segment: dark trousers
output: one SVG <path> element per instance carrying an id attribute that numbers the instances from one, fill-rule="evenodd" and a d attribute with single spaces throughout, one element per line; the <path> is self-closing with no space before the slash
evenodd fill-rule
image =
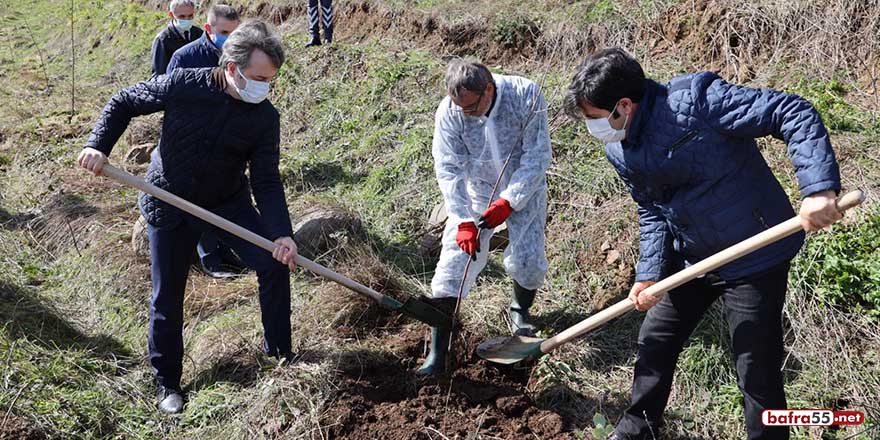
<path id="1" fill-rule="evenodd" d="M 159 384 L 169 388 L 180 389 L 183 354 L 183 301 L 192 254 L 202 233 L 210 228 L 207 224 L 186 214 L 186 220 L 171 229 L 158 229 L 148 224 L 148 232 L 151 254 L 151 271 L 153 288 L 149 312 L 149 333 L 148 338 L 149 358 Z M 287 267 L 273 259 L 270 253 L 224 231 L 217 230 L 220 240 L 229 245 L 241 258 L 245 264 L 256 272 L 259 285 L 259 298 L 264 336 L 264 351 L 272 355 L 283 355 L 291 351 L 290 300 L 290 281 Z M 227 219 L 264 237 L 265 229 L 255 208 L 248 203 Z"/>
<path id="2" fill-rule="evenodd" d="M 197 252 L 202 268 L 207 270 L 218 271 L 226 270 L 223 265 L 225 264 L 232 269 L 239 269 L 243 264 L 230 250 L 230 249 L 225 243 L 220 241 L 215 228 L 211 228 L 203 233 L 197 245 Z"/>
<path id="3" fill-rule="evenodd" d="M 202 267 L 211 270 L 219 270 L 222 262 L 222 249 L 215 232 L 210 230 L 203 233 L 202 236 L 197 245 L 197 251 Z"/>
<path id="4" fill-rule="evenodd" d="M 635 366 L 631 404 L 616 427 L 616 433 L 623 439 L 650 439 L 658 435 L 658 425 L 670 394 L 676 363 L 683 346 L 710 305 L 719 297 L 723 298 L 723 309 L 727 321 L 739 387 L 744 397 L 745 423 L 749 439 L 789 439 L 789 428 L 763 427 L 761 420 L 762 410 L 786 408 L 781 368 L 784 356 L 782 318 L 789 266 L 787 262 L 765 272 L 734 281 L 725 281 L 711 273 L 683 285 L 671 291 L 656 305 L 649 310 L 640 330 L 638 353 Z"/>
<path id="5" fill-rule="evenodd" d="M 311 35 L 316 38 L 319 34 L 319 23 L 324 29 L 324 34 L 325 38 L 332 38 L 334 23 L 334 17 L 332 4 L 332 0 L 309 0 L 308 5 L 309 27 Z"/>

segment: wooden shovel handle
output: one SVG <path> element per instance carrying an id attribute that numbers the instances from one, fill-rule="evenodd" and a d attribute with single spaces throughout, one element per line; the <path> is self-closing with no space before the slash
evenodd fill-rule
<path id="1" fill-rule="evenodd" d="M 796 216 L 788 220 L 696 263 L 652 285 L 643 291 L 649 295 L 658 296 L 747 254 L 791 235 L 803 229 L 800 216 Z M 541 352 L 547 353 L 577 337 L 596 328 L 612 319 L 622 315 L 634 308 L 634 302 L 627 298 L 593 315 L 553 337 L 546 340 L 541 344 Z M 865 199 L 864 192 L 857 190 L 845 195 L 838 200 L 838 207 L 841 211 L 845 211 L 862 203 Z"/>
<path id="2" fill-rule="evenodd" d="M 134 187 L 207 222 L 272 253 L 278 246 L 273 242 L 257 234 L 219 216 L 139 178 L 108 163 L 104 163 L 101 174 L 121 183 Z M 378 302 L 382 303 L 384 296 L 372 289 L 349 278 L 335 272 L 298 254 L 295 258 L 296 264 L 312 272 L 335 282 L 354 291 L 368 296 Z"/>

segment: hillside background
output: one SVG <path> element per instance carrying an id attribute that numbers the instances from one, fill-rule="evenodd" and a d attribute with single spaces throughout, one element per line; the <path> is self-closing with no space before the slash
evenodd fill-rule
<path id="1" fill-rule="evenodd" d="M 131 231 L 137 217 L 136 191 L 77 170 L 73 164 L 101 108 L 115 91 L 148 77 L 151 38 L 166 24 L 165 1 L 80 0 L 19 2 L 0 1 L 0 417 L 0 438 L 114 439 L 119 438 L 603 438 L 627 404 L 641 314 L 632 313 L 530 365 L 500 370 L 477 360 L 470 350 L 480 340 L 506 332 L 503 314 L 511 287 L 497 252 L 462 311 L 466 330 L 459 342 L 459 373 L 443 379 L 419 380 L 410 372 L 425 354 L 426 327 L 383 311 L 339 287 L 299 271 L 293 278 L 294 345 L 304 358 L 294 366 L 278 368 L 260 354 L 260 328 L 255 276 L 221 283 L 192 272 L 186 298 L 184 381 L 190 401 L 181 418 L 161 417 L 155 410 L 153 379 L 145 356 L 150 263 L 131 252 Z M 289 48 L 289 59 L 274 82 L 271 99 L 282 114 L 282 173 L 293 220 L 319 205 L 359 215 L 363 229 L 334 235 L 335 245 L 317 261 L 395 296 L 427 294 L 436 260 L 419 251 L 431 209 L 442 199 L 433 177 L 430 149 L 434 109 L 443 96 L 444 62 L 454 56 L 476 56 L 498 73 L 523 75 L 541 84 L 550 106 L 554 160 L 548 175 L 551 196 L 547 230 L 550 273 L 535 305 L 542 336 L 552 335 L 626 296 L 638 251 L 635 206 L 584 125 L 569 122 L 560 110 L 563 93 L 577 64 L 594 49 L 617 44 L 635 53 L 651 77 L 662 81 L 687 72 L 712 69 L 729 81 L 796 92 L 812 101 L 830 129 L 846 190 L 862 188 L 870 201 L 829 230 L 811 236 L 792 268 L 786 311 L 786 390 L 791 408 L 859 409 L 869 417 L 865 425 L 843 429 L 799 428 L 793 432 L 798 439 L 880 439 L 880 223 L 880 5 L 871 0 L 671 0 L 570 1 L 337 0 L 335 44 L 306 50 L 305 1 L 230 1 L 246 14 L 275 22 Z M 743 439 L 741 400 L 719 305 L 708 313 L 682 354 L 668 411 L 666 439 Z M 147 165 L 125 161 L 130 147 L 157 142 L 159 115 L 137 119 L 111 155 L 112 161 L 141 176 Z M 793 170 L 782 142 L 764 138 L 759 145 L 795 204 L 799 203 Z"/>

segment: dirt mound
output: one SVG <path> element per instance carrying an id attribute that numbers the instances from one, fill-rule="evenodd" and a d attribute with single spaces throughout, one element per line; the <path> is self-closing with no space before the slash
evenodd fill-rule
<path id="1" fill-rule="evenodd" d="M 9 415 L 3 419 L 3 423 L 0 426 L 0 440 L 31 440 L 46 439 L 47 437 L 45 433 L 28 421 L 17 416 Z"/>
<path id="2" fill-rule="evenodd" d="M 371 299 L 335 283 L 328 283 L 322 285 L 312 301 L 316 304 L 310 309 L 322 315 L 318 321 L 326 325 L 343 338 L 362 337 L 392 328 L 396 328 L 406 323 L 406 318 L 399 313 L 384 308 Z M 347 276 L 380 293 L 402 301 L 413 296 L 415 291 L 406 285 L 394 275 L 392 270 L 384 265 L 362 245 L 353 244 L 348 248 L 344 259 L 335 261 L 331 265 Z"/>
<path id="3" fill-rule="evenodd" d="M 506 438 L 573 438 L 571 422 L 558 413 L 539 406 L 526 393 L 531 373 L 529 368 L 500 368 L 479 359 L 474 352 L 476 341 L 465 336 L 467 349 L 457 368 L 451 376 L 436 378 L 420 378 L 412 372 L 424 350 L 423 334 L 419 331 L 410 330 L 388 337 L 385 343 L 392 353 L 360 352 L 347 354 L 340 362 L 339 394 L 324 415 L 322 424 L 326 426 L 329 438 L 364 439 L 422 439 L 437 438 L 439 433 L 448 438 L 469 438 L 478 435 Z"/>
<path id="4" fill-rule="evenodd" d="M 336 207 L 326 206 L 317 206 L 311 208 L 301 215 L 294 227 L 294 239 L 298 246 L 300 254 L 307 258 L 314 259 L 340 250 L 345 243 L 341 236 L 353 236 L 359 234 L 363 228 L 359 216 L 348 210 Z"/>
<path id="5" fill-rule="evenodd" d="M 330 283 L 321 288 L 315 300 L 317 304 L 313 309 L 316 313 L 327 314 L 321 320 L 343 338 L 361 337 L 379 330 L 400 326 L 403 321 L 401 315 L 383 308 L 374 301 L 337 284 Z"/>
<path id="6" fill-rule="evenodd" d="M 477 54 L 485 63 L 500 62 L 508 59 L 531 55 L 541 35 L 538 25 L 526 18 L 517 16 L 479 17 L 451 22 L 437 17 L 430 13 L 412 10 L 406 11 L 393 10 L 387 5 L 367 0 L 349 3 L 340 8 L 340 20 L 346 24 L 338 28 L 337 33 L 345 37 L 363 41 L 383 37 L 409 40 L 448 56 L 465 56 Z"/>
<path id="7" fill-rule="evenodd" d="M 157 144 L 161 134 L 162 121 L 162 117 L 151 117 L 139 118 L 132 121 L 127 128 L 124 136 L 126 143 L 130 146 L 149 144 L 153 145 Z"/>
<path id="8" fill-rule="evenodd" d="M 670 55 L 686 60 L 698 69 L 715 71 L 738 82 L 750 81 L 768 73 L 762 71 L 769 65 L 786 62 L 802 66 L 827 74 L 849 70 L 857 76 L 877 59 L 877 36 L 880 29 L 880 13 L 865 2 L 808 2 L 790 3 L 707 0 L 698 0 L 691 2 L 674 2 L 656 19 L 639 28 L 639 40 L 647 42 L 647 48 L 652 57 L 659 58 Z"/>

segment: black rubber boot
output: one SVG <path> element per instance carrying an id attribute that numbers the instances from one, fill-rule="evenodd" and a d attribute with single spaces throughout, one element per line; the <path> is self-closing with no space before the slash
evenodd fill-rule
<path id="1" fill-rule="evenodd" d="M 309 30 L 310 34 L 310 40 L 304 47 L 320 46 L 321 42 L 319 29 L 320 11 L 317 0 L 310 0 L 308 7 Z"/>
<path id="2" fill-rule="evenodd" d="M 416 374 L 425 376 L 430 375 L 438 375 L 444 373 L 446 369 L 446 361 L 451 333 L 450 329 L 443 329 L 436 327 L 432 327 L 432 335 L 430 351 L 421 367 L 416 370 Z"/>
<path id="3" fill-rule="evenodd" d="M 330 44 L 333 40 L 334 18 L 334 13 L 331 0 L 321 0 L 321 9 L 322 23 L 324 31 L 324 44 Z"/>
<path id="4" fill-rule="evenodd" d="M 443 374 L 446 370 L 446 362 L 451 335 L 451 326 L 444 328 L 432 327 L 430 351 L 421 367 L 416 370 L 416 374 L 425 376 Z M 455 298 L 438 298 L 433 301 L 437 309 L 452 316 L 457 299 Z"/>
<path id="5" fill-rule="evenodd" d="M 514 281 L 514 287 L 508 314 L 510 321 L 510 332 L 514 335 L 535 337 L 535 326 L 529 322 L 530 320 L 529 309 L 533 304 L 537 290 L 529 290 L 524 288 Z"/>
<path id="6" fill-rule="evenodd" d="M 312 34 L 309 41 L 306 43 L 305 47 L 309 48 L 307 47 L 320 46 L 321 44 L 320 34 Z"/>

